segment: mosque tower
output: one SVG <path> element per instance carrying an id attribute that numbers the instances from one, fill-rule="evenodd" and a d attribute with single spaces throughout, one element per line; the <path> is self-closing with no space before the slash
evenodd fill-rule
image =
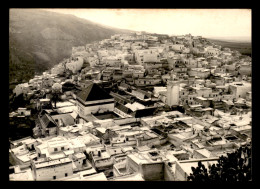
<path id="1" fill-rule="evenodd" d="M 172 106 L 178 106 L 179 104 L 179 92 L 180 84 L 178 80 L 174 78 L 173 79 L 173 75 L 171 71 L 171 78 L 168 80 L 167 85 L 167 102 L 166 100 L 167 105 L 171 107 Z"/>

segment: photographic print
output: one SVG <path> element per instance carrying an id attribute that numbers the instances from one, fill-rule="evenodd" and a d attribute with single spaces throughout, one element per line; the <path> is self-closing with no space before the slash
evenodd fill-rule
<path id="1" fill-rule="evenodd" d="M 133 9 L 123 8 L 119 9 L 67 8 L 9 8 L 9 181 L 213 181 L 217 182 L 252 181 L 252 153 L 251 149 L 252 127 L 252 96 L 251 9 Z"/>

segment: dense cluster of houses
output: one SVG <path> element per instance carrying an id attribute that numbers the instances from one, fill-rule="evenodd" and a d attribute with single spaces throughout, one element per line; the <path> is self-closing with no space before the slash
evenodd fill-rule
<path id="1" fill-rule="evenodd" d="M 11 141 L 9 153 L 15 164 L 9 168 L 9 180 L 111 180 L 148 181 L 152 180 L 185 181 L 199 161 L 207 167 L 217 162 L 219 157 L 235 150 L 241 146 L 251 145 L 251 58 L 231 49 L 217 45 L 200 36 L 185 35 L 179 36 L 172 36 L 142 32 L 131 34 L 117 34 L 108 39 L 78 47 L 73 47 L 71 57 L 64 60 L 40 76 L 36 76 L 27 83 L 17 85 L 13 92 L 16 96 L 23 95 L 23 98 L 29 100 L 37 114 L 32 136 Z M 31 110 L 21 106 L 16 112 L 11 112 L 9 117 L 31 116 Z"/>

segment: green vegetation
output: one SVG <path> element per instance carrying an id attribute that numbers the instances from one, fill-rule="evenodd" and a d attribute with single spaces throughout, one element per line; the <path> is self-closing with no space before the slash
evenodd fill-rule
<path id="1" fill-rule="evenodd" d="M 251 43 L 249 42 L 244 42 L 240 41 L 242 42 L 236 41 L 228 41 L 212 39 L 207 39 L 211 42 L 215 43 L 217 45 L 221 45 L 223 49 L 224 48 L 226 47 L 231 49 L 232 50 L 236 50 L 238 51 L 243 55 L 251 56 L 251 50 L 252 52 L 251 48 L 252 50 Z"/>
<path id="2" fill-rule="evenodd" d="M 25 106 L 29 104 L 29 101 L 25 100 L 24 101 L 23 94 L 18 95 L 16 98 L 14 95 L 12 99 L 9 99 L 9 112 L 15 111 L 16 110 L 20 107 L 27 107 Z"/>
<path id="3" fill-rule="evenodd" d="M 199 160 L 198 164 L 198 167 L 194 168 L 195 167 L 192 167 L 192 171 L 193 171 L 188 178 L 188 180 L 195 181 L 247 181 L 251 181 L 252 179 L 251 166 L 251 147 L 245 146 L 247 147 L 241 147 L 236 151 L 233 153 L 227 154 L 227 157 L 221 156 L 218 161 L 216 165 L 214 164 L 207 169 L 205 167 Z"/>
<path id="4" fill-rule="evenodd" d="M 110 38 L 111 35 L 118 33 L 129 33 L 129 31 L 106 27 L 102 25 L 96 24 L 84 19 L 78 18 L 74 16 L 33 9 L 10 9 L 9 46 L 9 83 L 12 84 L 20 84 L 18 83 L 26 82 L 36 74 L 41 73 L 57 64 L 65 58 L 69 58 L 71 55 L 72 46 L 84 46 L 88 43 L 95 41 L 99 41 L 106 38 Z"/>
<path id="5" fill-rule="evenodd" d="M 9 85 L 25 82 L 29 80 L 34 77 L 35 70 L 34 65 L 35 67 L 35 62 L 31 56 L 19 49 L 17 49 L 10 47 L 9 50 Z M 12 89 L 14 88 L 13 86 Z"/>

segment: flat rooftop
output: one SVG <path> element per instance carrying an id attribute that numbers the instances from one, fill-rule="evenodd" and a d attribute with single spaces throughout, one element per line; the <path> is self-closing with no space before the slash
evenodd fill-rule
<path id="1" fill-rule="evenodd" d="M 68 158 L 63 158 L 61 159 L 54 160 L 39 162 L 35 162 L 35 165 L 36 169 L 45 167 L 52 166 L 60 164 L 64 164 L 66 163 L 73 162 Z"/>
<path id="2" fill-rule="evenodd" d="M 68 142 L 66 140 L 62 139 L 55 139 L 53 140 L 54 139 L 50 140 L 47 142 L 49 148 L 50 147 L 58 147 L 68 145 Z"/>
<path id="3" fill-rule="evenodd" d="M 10 174 L 9 177 L 10 181 L 31 181 L 35 180 L 33 178 L 32 171 L 29 169 L 26 170 L 18 173 L 16 173 Z"/>
<path id="4" fill-rule="evenodd" d="M 120 116 L 113 112 L 105 112 L 107 113 L 98 114 L 94 114 L 94 115 L 97 119 L 102 120 L 109 119 L 120 118 Z"/>
<path id="5" fill-rule="evenodd" d="M 117 177 L 112 179 L 112 181 L 145 181 L 142 177 L 142 175 L 138 173 L 139 174 L 124 175 L 126 176 Z"/>
<path id="6" fill-rule="evenodd" d="M 198 165 L 198 163 L 199 159 L 195 161 L 188 161 L 190 160 L 182 161 L 181 160 L 180 165 L 184 171 L 184 173 L 185 171 L 187 175 L 191 175 L 189 174 L 193 172 L 192 171 L 191 167 L 197 167 Z M 201 162 L 205 167 L 206 168 L 208 169 L 208 166 L 211 165 L 219 163 L 216 161 L 218 160 L 208 160 L 206 161 L 201 161 Z"/>

